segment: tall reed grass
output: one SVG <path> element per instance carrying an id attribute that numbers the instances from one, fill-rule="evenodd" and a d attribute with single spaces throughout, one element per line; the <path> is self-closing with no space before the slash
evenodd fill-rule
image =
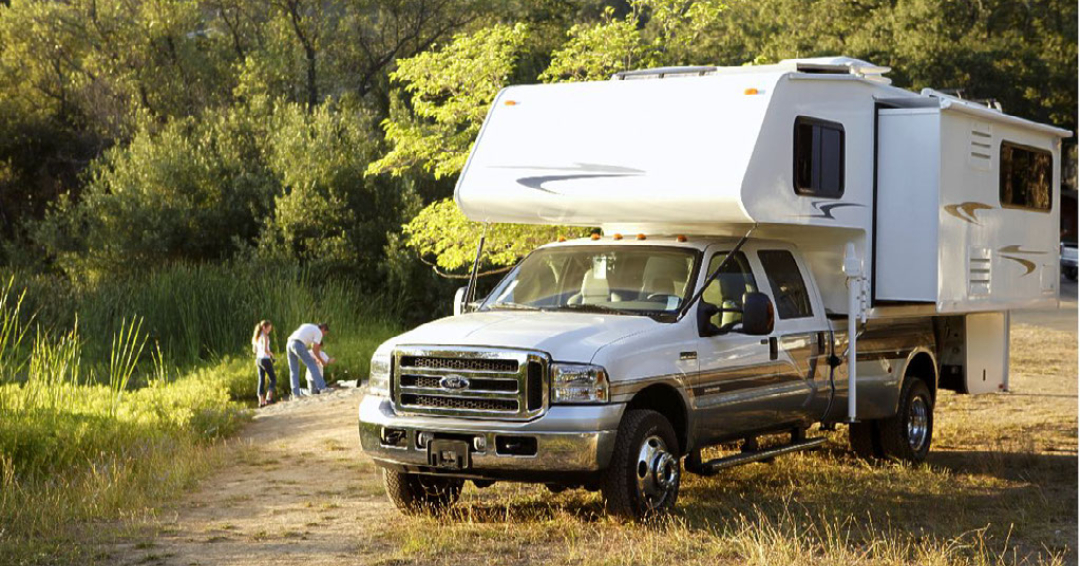
<path id="1" fill-rule="evenodd" d="M 387 304 L 349 281 L 321 279 L 297 267 L 177 265 L 155 273 L 78 285 L 38 276 L 12 275 L 0 290 L 0 490 L 0 564 L 86 560 L 92 553 L 89 523 L 125 517 L 153 508 L 155 503 L 188 485 L 211 464 L 214 441 L 232 434 L 250 413 L 236 399 L 254 396 L 255 376 L 249 341 L 255 322 L 268 318 L 276 324 L 279 348 L 290 330 L 303 322 L 329 322 L 332 332 L 326 349 L 340 361 L 327 377 L 348 377 L 366 374 L 368 358 L 381 340 L 397 332 L 396 323 L 380 312 Z M 288 386 L 287 370 L 280 371 L 279 392 Z"/>

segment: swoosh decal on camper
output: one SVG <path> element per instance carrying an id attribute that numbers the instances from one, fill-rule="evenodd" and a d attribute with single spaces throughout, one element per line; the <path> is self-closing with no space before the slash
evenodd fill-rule
<path id="1" fill-rule="evenodd" d="M 992 206 L 977 202 L 963 202 L 965 203 L 946 205 L 944 208 L 947 213 L 966 222 L 978 225 L 980 225 L 976 213 L 980 210 L 987 210 L 995 208 Z"/>
<path id="2" fill-rule="evenodd" d="M 1002 255 L 1002 258 L 1014 261 L 1018 263 L 1024 267 L 1027 271 L 1021 276 L 1025 276 L 1030 274 L 1034 271 L 1036 267 L 1035 263 L 1029 260 L 1012 256 Z"/>
<path id="3" fill-rule="evenodd" d="M 1048 253 L 1044 251 L 1032 250 L 1022 250 L 1020 245 L 1009 245 L 1003 247 L 998 250 L 1001 253 L 1029 254 L 1042 255 Z"/>
<path id="4" fill-rule="evenodd" d="M 817 210 L 818 210 L 819 214 L 809 215 L 800 215 L 804 218 L 812 218 L 836 220 L 832 213 L 834 209 L 849 207 L 864 207 L 865 205 L 857 203 L 839 203 L 827 201 L 817 201 L 810 204 Z"/>
<path id="5" fill-rule="evenodd" d="M 645 171 L 623 166 L 583 163 L 575 163 L 570 166 L 513 165 L 490 167 L 498 169 L 520 169 L 534 171 L 558 172 L 566 174 L 556 174 L 529 176 L 518 178 L 516 182 L 525 187 L 553 194 L 560 194 L 543 185 L 550 183 L 579 179 L 623 177 L 644 175 Z"/>
<path id="6" fill-rule="evenodd" d="M 1024 258 L 1006 254 L 1044 255 L 1047 251 L 1033 250 L 1023 250 L 1021 245 L 1008 245 L 1002 247 L 997 250 L 1003 259 L 1007 259 L 1018 263 L 1024 267 L 1026 271 L 1021 277 L 1031 274 L 1037 267 L 1035 262 Z"/>
<path id="7" fill-rule="evenodd" d="M 560 194 L 543 186 L 546 183 L 579 179 L 594 178 L 626 177 L 636 175 L 618 174 L 569 174 L 567 175 L 553 175 L 526 177 L 516 179 L 517 183 L 526 187 L 553 194 Z"/>

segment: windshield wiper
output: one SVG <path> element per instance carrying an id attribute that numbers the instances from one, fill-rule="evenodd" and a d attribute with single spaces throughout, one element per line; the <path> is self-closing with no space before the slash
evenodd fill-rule
<path id="1" fill-rule="evenodd" d="M 638 314 L 623 310 L 596 304 L 583 304 L 566 304 L 559 306 L 556 310 L 572 310 L 585 312 L 589 312 L 621 315 L 626 314 Z"/>
<path id="2" fill-rule="evenodd" d="M 491 305 L 489 308 L 499 310 L 528 310 L 532 311 L 537 310 L 542 310 L 538 307 L 525 304 L 510 302 L 499 302 Z"/>

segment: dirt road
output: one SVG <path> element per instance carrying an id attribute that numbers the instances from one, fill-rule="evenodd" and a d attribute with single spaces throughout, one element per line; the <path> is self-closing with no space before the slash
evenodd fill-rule
<path id="1" fill-rule="evenodd" d="M 260 411 L 238 440 L 229 461 L 175 507 L 164 511 L 155 540 L 120 545 L 112 555 L 116 564 L 204 565 L 301 564 L 308 566 L 370 563 L 361 549 L 380 551 L 377 524 L 399 517 L 386 501 L 370 460 L 363 456 L 358 445 L 355 410 L 360 398 L 356 389 L 344 389 L 326 395 L 277 404 Z"/>

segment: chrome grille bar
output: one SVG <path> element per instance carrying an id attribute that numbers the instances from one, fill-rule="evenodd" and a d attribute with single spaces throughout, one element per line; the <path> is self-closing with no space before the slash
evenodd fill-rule
<path id="1" fill-rule="evenodd" d="M 511 420 L 528 420 L 541 414 L 547 405 L 547 380 L 548 356 L 540 352 L 502 348 L 399 346 L 394 351 L 391 383 L 393 399 L 398 410 L 403 413 Z"/>

